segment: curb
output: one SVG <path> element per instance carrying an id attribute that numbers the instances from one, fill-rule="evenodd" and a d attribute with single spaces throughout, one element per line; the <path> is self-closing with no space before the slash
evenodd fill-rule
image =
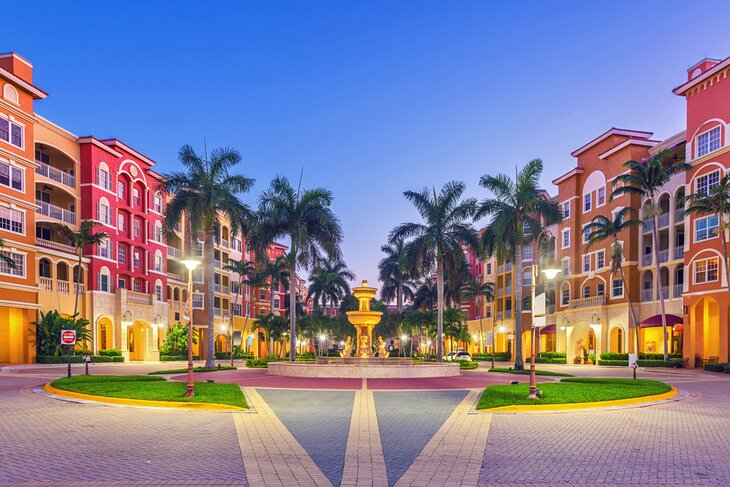
<path id="1" fill-rule="evenodd" d="M 194 410 L 215 411 L 248 411 L 248 409 L 229 405 L 213 403 L 177 402 L 169 401 L 160 401 L 144 400 L 121 398 L 91 395 L 67 391 L 55 388 L 49 382 L 43 386 L 43 391 L 51 398 L 63 400 L 72 400 L 72 402 L 106 405 L 155 408 Z"/>
<path id="2" fill-rule="evenodd" d="M 487 409 L 474 409 L 474 412 L 479 413 L 511 414 L 520 413 L 554 413 L 587 412 L 601 410 L 624 409 L 649 406 L 681 400 L 689 396 L 688 392 L 678 390 L 671 385 L 671 390 L 665 393 L 655 395 L 624 399 L 605 401 L 561 404 L 551 404 L 528 406 L 523 405 L 505 406 Z"/>

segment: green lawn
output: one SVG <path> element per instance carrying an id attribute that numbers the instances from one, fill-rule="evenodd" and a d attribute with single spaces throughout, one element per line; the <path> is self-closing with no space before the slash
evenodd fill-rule
<path id="1" fill-rule="evenodd" d="M 493 372 L 508 373 L 522 375 L 529 375 L 529 368 L 522 370 L 517 370 L 510 368 L 491 368 L 488 372 Z M 565 373 L 553 372 L 544 370 L 536 369 L 536 375 L 549 376 L 572 377 L 572 375 Z"/>
<path id="2" fill-rule="evenodd" d="M 213 372 L 227 370 L 235 370 L 238 368 L 234 366 L 217 366 L 212 368 L 200 367 L 194 367 L 193 371 L 197 373 L 198 372 Z M 170 374 L 187 373 L 187 366 L 186 368 L 174 369 L 162 370 L 150 372 L 148 375 L 161 375 Z"/>
<path id="3" fill-rule="evenodd" d="M 542 398 L 538 400 L 527 399 L 529 392 L 529 384 L 525 383 L 514 385 L 496 385 L 487 387 L 482 394 L 476 409 L 484 409 L 515 405 L 560 404 L 606 401 L 639 397 L 664 393 L 671 390 L 670 386 L 662 382 L 643 379 L 583 378 L 566 378 L 558 382 L 538 384 L 538 388 L 543 394 Z"/>
<path id="4" fill-rule="evenodd" d="M 82 375 L 77 377 L 59 379 L 50 383 L 53 387 L 72 392 L 109 397 L 146 400 L 182 402 L 213 403 L 229 405 L 246 408 L 246 400 L 239 386 L 232 384 L 224 384 L 201 382 L 195 382 L 195 397 L 185 399 L 186 383 L 175 381 L 166 381 L 163 377 L 153 376 L 108 376 L 94 375 L 88 376 Z"/>

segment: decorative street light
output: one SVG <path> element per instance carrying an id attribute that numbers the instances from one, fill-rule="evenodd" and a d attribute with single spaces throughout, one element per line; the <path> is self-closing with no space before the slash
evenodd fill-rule
<path id="1" fill-rule="evenodd" d="M 193 288 L 192 272 L 200 265 L 200 261 L 192 258 L 188 258 L 180 262 L 189 270 L 188 279 L 188 301 L 187 305 L 188 319 L 188 360 L 187 383 L 187 392 L 185 397 L 191 397 L 195 396 L 194 385 L 193 358 Z"/>

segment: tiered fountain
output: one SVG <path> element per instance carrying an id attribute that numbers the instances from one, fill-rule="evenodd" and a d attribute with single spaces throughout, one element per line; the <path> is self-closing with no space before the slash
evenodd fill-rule
<path id="1" fill-rule="evenodd" d="M 461 373 L 458 364 L 439 364 L 431 362 L 414 364 L 410 357 L 389 357 L 382 337 L 378 337 L 377 350 L 373 339 L 373 329 L 381 320 L 382 312 L 370 310 L 370 304 L 376 293 L 376 288 L 369 287 L 367 281 L 362 281 L 361 287 L 353 288 L 353 293 L 359 303 L 359 310 L 347 312 L 348 320 L 356 327 L 356 339 L 354 344 L 349 337 L 340 357 L 317 357 L 316 363 L 271 362 L 268 366 L 268 375 L 274 375 L 296 377 L 364 378 L 413 378 L 457 376 Z"/>

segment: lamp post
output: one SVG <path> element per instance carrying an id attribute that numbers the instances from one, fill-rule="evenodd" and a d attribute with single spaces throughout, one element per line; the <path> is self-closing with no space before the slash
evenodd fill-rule
<path id="1" fill-rule="evenodd" d="M 535 332 L 538 327 L 536 324 L 535 306 L 536 302 L 536 283 L 538 275 L 538 271 L 540 255 L 540 238 L 549 234 L 544 229 L 536 238 L 537 255 L 533 256 L 532 271 L 532 279 L 531 288 L 532 302 L 531 306 L 532 322 L 532 333 L 531 348 L 529 393 L 528 398 L 533 399 L 538 399 L 536 384 L 536 371 L 535 366 L 536 344 L 536 334 Z M 550 280 L 555 278 L 562 270 L 557 268 L 549 266 L 542 270 L 546 278 Z"/>
<path id="2" fill-rule="evenodd" d="M 185 397 L 193 397 L 195 393 L 194 390 L 193 353 L 193 297 L 193 285 L 192 274 L 195 269 L 200 265 L 200 261 L 190 258 L 181 261 L 189 271 L 188 280 L 188 304 L 187 308 L 188 314 L 188 360 L 187 383 L 187 392 Z"/>
<path id="3" fill-rule="evenodd" d="M 496 344 L 495 321 L 493 318 L 492 335 L 492 360 L 491 369 L 495 368 L 495 358 Z M 502 313 L 498 312 L 496 316 L 498 320 L 502 321 Z M 500 325 L 500 332 L 503 333 L 504 326 Z"/>

